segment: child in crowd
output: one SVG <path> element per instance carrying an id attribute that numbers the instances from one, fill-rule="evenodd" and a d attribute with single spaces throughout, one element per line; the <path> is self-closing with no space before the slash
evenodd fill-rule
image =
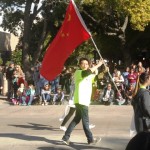
<path id="1" fill-rule="evenodd" d="M 35 89 L 33 85 L 31 84 L 29 84 L 27 91 L 27 96 L 29 96 L 28 106 L 30 106 L 32 103 L 34 99 L 35 95 Z"/>
<path id="2" fill-rule="evenodd" d="M 55 93 L 53 99 L 54 104 L 58 105 L 56 104 L 62 104 L 62 103 L 64 99 L 64 94 L 62 90 L 60 89 L 62 88 L 58 88 L 57 91 L 56 95 Z"/>
<path id="3" fill-rule="evenodd" d="M 20 85 L 20 86 L 17 91 L 17 94 L 21 104 L 24 105 L 26 105 L 27 95 L 26 96 L 25 86 L 22 82 Z"/>
<path id="4" fill-rule="evenodd" d="M 47 84 L 49 83 L 45 84 L 41 91 L 42 103 L 42 105 L 48 105 L 49 100 L 50 102 L 51 97 L 50 93 L 51 95 L 51 88 L 49 84 Z"/>
<path id="5" fill-rule="evenodd" d="M 31 105 L 34 98 L 35 92 L 35 90 L 32 84 L 29 84 L 29 86 L 25 86 L 25 84 L 21 83 L 19 89 L 18 87 L 17 95 L 18 93 L 18 97 L 19 99 L 21 104 L 24 106 L 29 105 L 27 106 Z"/>
<path id="6" fill-rule="evenodd" d="M 125 102 L 124 96 L 124 92 L 121 88 L 119 89 L 118 90 L 116 94 L 116 100 L 118 105 L 123 105 Z"/>
<path id="7" fill-rule="evenodd" d="M 18 76 L 16 71 L 14 71 L 12 77 L 12 81 L 13 93 L 12 97 L 13 99 L 17 99 L 18 95 L 17 97 L 17 91 L 19 87 L 18 84 Z"/>

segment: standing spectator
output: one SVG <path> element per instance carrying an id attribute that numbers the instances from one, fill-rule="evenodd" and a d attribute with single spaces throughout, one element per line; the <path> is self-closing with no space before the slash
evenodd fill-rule
<path id="1" fill-rule="evenodd" d="M 64 66 L 63 70 L 60 75 L 59 78 L 60 76 L 59 85 L 61 85 L 61 89 L 63 90 L 65 85 L 65 77 L 66 67 Z"/>
<path id="2" fill-rule="evenodd" d="M 36 86 L 35 91 L 35 95 L 38 96 L 40 95 L 39 82 L 38 84 L 40 77 L 40 71 L 39 70 L 41 66 L 41 63 L 37 62 L 36 65 L 32 68 L 33 74 L 33 79 L 35 88 Z"/>
<path id="3" fill-rule="evenodd" d="M 147 67 L 145 71 L 146 73 L 150 74 L 150 67 Z"/>
<path id="4" fill-rule="evenodd" d="M 92 85 L 93 77 L 95 77 L 91 74 L 96 71 L 98 67 L 99 67 L 102 65 L 102 61 L 99 61 L 97 65 L 91 68 L 89 68 L 90 63 L 88 59 L 86 58 L 81 58 L 79 61 L 80 69 L 75 71 L 74 77 L 75 83 L 74 102 L 74 103 L 76 107 L 76 113 L 74 118 L 67 129 L 62 139 L 65 144 L 69 145 L 69 140 L 71 133 L 76 125 L 82 120 L 83 127 L 85 134 L 86 135 L 88 144 L 94 144 L 101 140 L 99 139 L 101 138 L 94 139 L 92 134 L 89 128 L 89 122 L 88 109 L 91 99 L 92 89 Z"/>
<path id="5" fill-rule="evenodd" d="M 59 76 L 58 76 L 53 80 L 51 82 L 51 92 L 55 94 L 56 92 L 57 94 L 57 90 L 59 86 Z"/>
<path id="6" fill-rule="evenodd" d="M 18 78 L 18 85 L 19 87 L 21 83 L 24 83 L 25 85 L 25 74 L 23 72 L 23 70 L 22 70 L 20 65 L 16 65 L 15 68 L 16 73 Z"/>
<path id="7" fill-rule="evenodd" d="M 130 85 L 132 84 L 135 89 L 137 79 L 137 75 L 135 73 L 133 68 L 131 68 L 130 71 L 130 72 L 128 75 L 129 86 Z"/>
<path id="8" fill-rule="evenodd" d="M 150 74 L 150 67 L 147 67 L 145 72 L 149 74 Z M 150 86 L 147 86 L 147 89 L 150 90 Z"/>
<path id="9" fill-rule="evenodd" d="M 140 70 L 141 73 L 145 72 L 145 68 L 143 66 L 142 62 L 138 62 L 137 68 L 136 68 L 138 72 Z"/>
<path id="10" fill-rule="evenodd" d="M 123 76 L 122 76 L 120 71 L 117 71 L 113 77 L 113 80 L 117 86 L 122 88 L 124 81 L 124 80 Z"/>
<path id="11" fill-rule="evenodd" d="M 17 98 L 18 96 L 17 95 L 18 87 L 19 89 L 18 81 L 19 77 L 18 79 L 18 75 L 16 71 L 16 69 L 13 73 L 12 80 L 12 87 L 13 91 L 12 98 L 18 99 Z"/>
<path id="12" fill-rule="evenodd" d="M 105 67 L 103 64 L 99 69 L 97 85 L 98 89 L 99 89 L 103 90 L 107 85 L 110 79 L 109 78 L 108 71 L 108 67 Z"/>
<path id="13" fill-rule="evenodd" d="M 124 98 L 125 94 L 125 91 L 123 83 L 124 83 L 124 80 L 123 76 L 122 76 L 120 71 L 117 71 L 113 78 L 113 80 L 115 83 L 119 91 L 115 91 L 115 93 L 116 101 L 117 101 L 119 105 L 121 105 L 125 102 Z"/>
<path id="14" fill-rule="evenodd" d="M 130 71 L 130 68 L 128 66 L 125 71 L 122 73 L 124 80 L 124 86 L 126 90 L 129 84 L 128 80 L 128 76 Z"/>
<path id="15" fill-rule="evenodd" d="M 11 97 L 12 99 L 13 89 L 12 85 L 13 86 L 12 84 L 12 80 L 14 69 L 14 63 L 12 62 L 10 62 L 9 66 L 6 70 L 6 78 L 8 82 L 8 93 L 7 95 L 8 101 Z"/>
<path id="16" fill-rule="evenodd" d="M 3 69 L 1 65 L 0 67 L 0 95 L 2 95 L 3 83 Z"/>
<path id="17" fill-rule="evenodd" d="M 38 95 L 36 96 L 41 96 L 41 91 L 45 84 L 49 84 L 49 81 L 45 79 L 41 74 L 39 77 L 39 79 L 37 85 L 36 89 L 37 87 L 37 91 Z"/>
<path id="18" fill-rule="evenodd" d="M 66 70 L 65 77 L 65 86 L 66 94 L 70 94 L 70 90 L 71 80 L 71 76 L 72 68 L 70 68 Z"/>

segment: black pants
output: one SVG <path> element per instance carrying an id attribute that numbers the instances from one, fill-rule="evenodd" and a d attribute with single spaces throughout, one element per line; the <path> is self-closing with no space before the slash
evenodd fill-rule
<path id="1" fill-rule="evenodd" d="M 62 139 L 67 141 L 68 140 L 69 140 L 71 133 L 75 127 L 80 121 L 82 118 L 82 123 L 85 134 L 87 138 L 88 143 L 93 142 L 93 136 L 89 128 L 89 119 L 88 110 L 88 106 L 81 105 L 79 104 L 74 105 L 76 106 L 76 113 L 74 118 L 68 127 L 65 133 L 65 134 Z"/>
<path id="2" fill-rule="evenodd" d="M 76 109 L 77 108 L 72 107 L 71 106 L 68 114 L 67 114 L 62 123 L 61 126 L 64 126 L 70 118 L 74 113 Z"/>

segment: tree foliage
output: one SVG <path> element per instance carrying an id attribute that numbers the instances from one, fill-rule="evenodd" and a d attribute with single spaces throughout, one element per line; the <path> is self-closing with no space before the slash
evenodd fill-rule
<path id="1" fill-rule="evenodd" d="M 91 32 L 96 43 L 100 49 L 100 52 L 106 57 L 120 57 L 124 56 L 124 59 L 129 60 L 130 49 L 133 49 L 133 44 L 135 47 L 135 42 L 139 40 L 139 37 L 143 36 L 140 31 L 144 31 L 149 24 L 150 20 L 150 0 L 75 0 L 75 1 L 84 20 Z M 22 31 L 21 32 L 21 40 L 18 49 L 22 51 L 22 61 L 23 67 L 26 72 L 29 72 L 31 64 L 33 65 L 37 60 L 42 60 L 47 47 L 54 38 L 58 31 L 61 25 L 64 18 L 66 8 L 68 4 L 69 0 L 5 0 L 0 0 L 1 10 L 3 13 L 3 21 L 1 26 L 5 29 L 18 36 L 18 30 Z M 78 47 L 71 56 L 66 62 L 66 64 L 70 64 L 76 62 L 80 56 L 87 56 L 91 58 L 93 57 L 93 53 L 94 47 L 90 40 L 89 41 Z M 16 56 L 19 54 L 15 54 Z"/>
<path id="2" fill-rule="evenodd" d="M 131 24 L 133 29 L 141 31 L 144 31 L 146 26 L 150 23 L 150 1 L 148 0 L 122 0 L 123 5 L 121 6 L 124 6 L 125 11 L 128 13 L 131 18 L 130 19 Z"/>

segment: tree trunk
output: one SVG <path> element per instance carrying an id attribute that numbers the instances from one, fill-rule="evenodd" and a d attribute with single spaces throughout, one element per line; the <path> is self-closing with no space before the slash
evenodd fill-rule
<path id="1" fill-rule="evenodd" d="M 30 12 L 31 8 L 32 0 L 27 0 L 26 3 L 24 17 L 24 24 L 23 39 L 23 44 L 22 57 L 23 69 L 25 73 L 25 74 L 27 81 L 30 78 L 31 74 L 30 75 L 31 69 L 30 69 L 31 67 L 29 57 L 29 52 L 28 54 L 29 49 L 30 37 L 31 31 L 30 33 L 31 29 L 31 22 L 30 18 L 31 20 Z"/>
<path id="2" fill-rule="evenodd" d="M 40 41 L 38 42 L 38 46 L 37 50 L 34 55 L 33 62 L 34 65 L 38 60 L 44 47 L 44 41 L 46 37 L 47 33 L 46 35 L 47 31 L 47 20 L 45 16 L 44 23 L 43 30 Z"/>
<path id="3" fill-rule="evenodd" d="M 126 35 L 126 31 L 128 24 L 128 16 L 126 16 L 124 22 L 123 26 L 121 27 L 121 31 L 122 31 L 120 35 L 119 34 L 119 38 L 121 42 L 121 48 L 123 55 L 125 66 L 126 67 L 131 65 L 131 56 L 130 49 L 127 45 L 126 37 L 125 33 Z"/>
<path id="4" fill-rule="evenodd" d="M 122 36 L 122 38 L 120 38 L 121 44 L 121 48 L 123 55 L 125 64 L 125 68 L 126 67 L 130 66 L 132 62 L 131 53 L 130 54 L 132 46 L 138 41 L 136 40 L 139 40 L 143 34 L 143 32 L 139 32 L 139 33 L 132 37 L 128 43 L 126 41 L 125 36 Z"/>
<path id="5" fill-rule="evenodd" d="M 132 65 L 131 64 L 131 58 L 130 49 L 127 45 L 126 43 L 126 39 L 125 34 L 120 35 L 119 37 L 121 44 L 121 50 L 122 52 L 125 65 L 125 67 Z"/>

